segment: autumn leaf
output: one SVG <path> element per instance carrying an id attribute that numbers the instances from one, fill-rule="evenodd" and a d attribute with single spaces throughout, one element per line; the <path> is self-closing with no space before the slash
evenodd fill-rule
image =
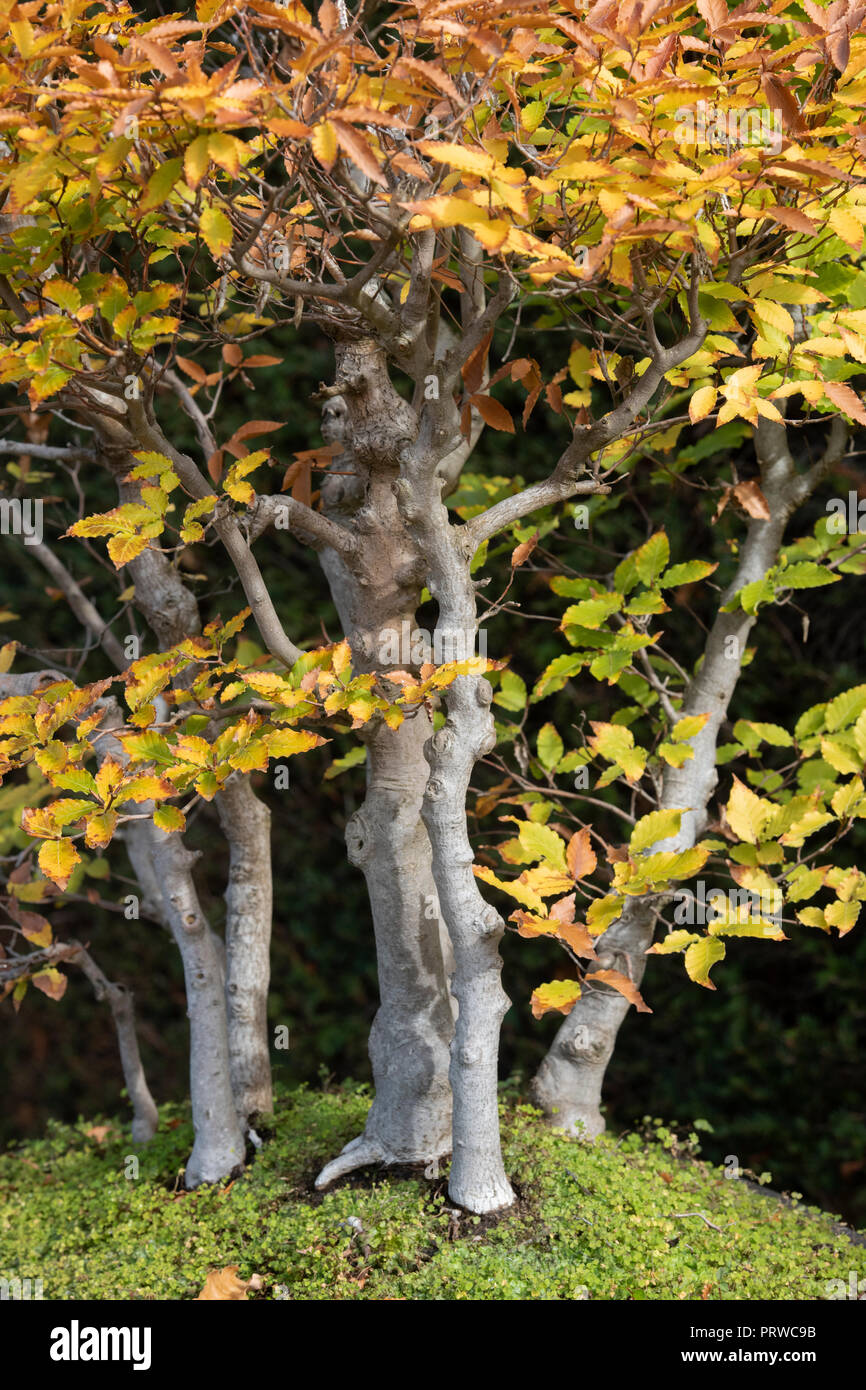
<path id="1" fill-rule="evenodd" d="M 68 983 L 68 977 L 53 966 L 34 974 L 31 978 L 32 984 L 43 993 L 54 1001 L 59 1001 L 65 993 Z"/>
<path id="2" fill-rule="evenodd" d="M 518 545 L 513 551 L 511 555 L 511 568 L 515 569 L 523 565 L 535 549 L 537 545 L 539 537 L 539 533 L 537 529 L 529 540 Z"/>
<path id="3" fill-rule="evenodd" d="M 38 860 L 40 870 L 62 890 L 66 888 L 75 865 L 80 862 L 80 856 L 74 844 L 68 839 L 45 840 L 39 849 Z"/>
<path id="4" fill-rule="evenodd" d="M 233 244 L 233 234 L 231 224 L 225 213 L 219 208 L 210 204 L 202 213 L 199 222 L 199 227 L 202 238 L 215 259 L 219 259 L 226 254 Z"/>
<path id="5" fill-rule="evenodd" d="M 756 480 L 748 480 L 736 484 L 732 490 L 733 495 L 746 513 L 754 519 L 771 520 L 771 514 L 768 502 Z"/>
<path id="6" fill-rule="evenodd" d="M 483 420 L 492 428 L 502 432 L 515 433 L 515 427 L 511 415 L 504 407 L 490 395 L 476 394 L 470 397 L 470 404 L 477 409 Z"/>
<path id="7" fill-rule="evenodd" d="M 533 992 L 531 999 L 531 1007 L 533 1015 L 536 1019 L 551 1011 L 557 1011 L 565 1015 L 569 1014 L 573 1006 L 581 996 L 581 986 L 578 980 L 558 980 L 538 986 Z"/>
<path id="8" fill-rule="evenodd" d="M 253 1275 L 250 1280 L 244 1281 L 237 1276 L 238 1265 L 232 1265 L 208 1273 L 204 1286 L 195 1301 L 246 1301 L 248 1290 L 257 1291 L 263 1287 L 264 1282 L 261 1276 Z"/>
<path id="9" fill-rule="evenodd" d="M 576 881 L 589 876 L 594 872 L 597 866 L 597 858 L 591 846 L 591 839 L 589 830 L 584 828 L 574 834 L 569 841 L 566 852 L 566 859 L 569 870 Z"/>
<path id="10" fill-rule="evenodd" d="M 630 1003 L 635 1005 L 637 1012 L 651 1013 L 652 1011 L 646 1004 L 634 983 L 625 975 L 613 969 L 600 969 L 592 972 L 588 978 L 593 983 L 601 982 L 614 989 L 625 997 Z"/>

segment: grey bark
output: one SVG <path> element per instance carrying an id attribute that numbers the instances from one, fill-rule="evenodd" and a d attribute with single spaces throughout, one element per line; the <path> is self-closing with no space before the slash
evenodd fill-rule
<path id="1" fill-rule="evenodd" d="M 154 1136 L 158 1126 L 158 1110 L 148 1086 L 141 1060 L 135 1022 L 134 1001 L 132 993 L 123 986 L 108 980 L 83 946 L 79 946 L 76 955 L 71 958 L 84 972 L 91 984 L 98 1001 L 107 1000 L 113 1017 L 124 1078 L 130 1102 L 133 1108 L 132 1137 L 135 1143 L 146 1143 Z"/>
<path id="2" fill-rule="evenodd" d="M 253 1114 L 272 1112 L 273 1103 L 267 1015 L 273 894 L 270 837 L 270 811 L 254 793 L 248 777 L 237 774 L 228 781 L 216 799 L 220 821 L 229 844 L 230 855 L 226 901 L 225 949 L 226 963 L 225 993 L 228 1019 L 229 1060 L 232 1090 L 241 1123 L 246 1123 Z"/>
<path id="3" fill-rule="evenodd" d="M 428 715 L 420 708 L 395 731 L 377 720 L 358 732 L 368 751 L 366 797 L 345 828 L 349 860 L 365 874 L 375 933 L 380 1001 L 368 1043 L 376 1095 L 363 1132 L 320 1172 L 316 1186 L 323 1187 L 352 1169 L 373 1162 L 434 1162 L 451 1151 L 451 1099 L 447 1062 L 454 1021 L 443 956 L 441 914 L 432 873 L 430 842 L 419 811 L 428 771 L 422 748 L 430 732 Z M 347 446 L 322 486 L 324 520 L 342 534 L 322 530 L 304 535 L 317 549 L 358 671 L 388 671 L 381 647 L 389 632 L 412 631 L 424 577 L 417 551 L 398 514 L 392 485 L 398 475 L 394 449 L 415 427 L 407 408 L 390 386 L 383 355 L 364 342 L 338 347 L 337 384 L 352 383 L 345 396 L 329 393 L 324 410 L 324 438 Z"/>
<path id="4" fill-rule="evenodd" d="M 213 938 L 195 892 L 191 869 L 196 856 L 186 850 L 178 834 L 163 832 L 149 822 L 153 863 L 161 884 L 166 914 L 183 962 L 190 1031 L 190 1088 L 195 1134 L 194 1146 L 185 1170 L 185 1186 L 189 1189 L 224 1178 L 244 1162 L 244 1136 L 233 1098 L 230 1073 L 227 1016 L 223 983 Z"/>
<path id="5" fill-rule="evenodd" d="M 739 609 L 727 614 L 720 610 L 742 587 L 761 578 L 777 560 L 787 522 L 795 510 L 811 495 L 826 470 L 842 457 L 849 433 L 843 420 L 834 419 L 823 458 L 805 473 L 799 473 L 789 450 L 785 425 L 762 418 L 756 431 L 756 450 L 761 470 L 761 487 L 770 508 L 770 520 L 750 520 L 734 580 L 724 595 L 706 643 L 703 660 L 687 689 L 680 715 L 709 713 L 710 717 L 690 743 L 696 755 L 680 768 L 666 767 L 660 804 L 662 809 L 684 809 L 679 834 L 658 843 L 654 849 L 683 849 L 693 846 L 706 825 L 707 809 L 718 779 L 715 762 L 718 740 L 741 670 L 741 658 L 756 618 Z M 531 1086 L 532 1098 L 555 1126 L 592 1139 L 606 1128 L 601 1108 L 602 1086 L 620 1026 L 628 1012 L 629 1002 L 605 985 L 586 990 L 562 1024 Z M 658 917 L 658 897 L 628 898 L 623 913 L 600 938 L 598 963 L 589 965 L 590 975 L 597 968 L 616 968 L 640 985 Z"/>

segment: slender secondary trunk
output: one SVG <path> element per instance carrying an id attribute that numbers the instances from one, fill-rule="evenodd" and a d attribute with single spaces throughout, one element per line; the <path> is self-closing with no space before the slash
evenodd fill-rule
<path id="1" fill-rule="evenodd" d="M 132 1138 L 135 1143 L 146 1143 L 154 1136 L 158 1126 L 158 1110 L 148 1086 L 141 1060 L 136 1029 L 133 995 L 122 985 L 109 981 L 83 946 L 79 946 L 75 960 L 89 980 L 99 1001 L 107 1000 L 113 1017 L 122 1069 L 130 1103 L 133 1109 Z"/>
<path id="2" fill-rule="evenodd" d="M 187 851 L 179 834 L 166 834 L 147 821 L 147 838 L 139 833 L 134 845 L 144 883 L 152 893 L 155 879 L 162 902 L 163 916 L 181 953 L 190 1023 L 190 1090 L 195 1138 L 184 1181 L 188 1188 L 223 1178 L 244 1162 L 244 1135 L 232 1091 L 225 986 L 228 971 L 223 944 L 212 931 L 200 906 L 191 870 L 197 856 Z M 163 647 L 168 647 L 200 631 L 199 607 L 166 556 L 157 549 L 149 548 L 130 563 L 130 572 L 136 586 L 136 604 Z M 122 502 L 138 499 L 139 487 L 124 475 L 136 462 L 133 457 L 110 450 L 113 468 L 121 470 L 118 485 Z M 152 873 L 146 867 L 148 844 Z"/>
<path id="3" fill-rule="evenodd" d="M 244 1125 L 253 1114 L 272 1112 L 273 1100 L 267 1016 L 273 895 L 270 838 L 271 812 L 255 794 L 248 777 L 235 774 L 216 797 L 220 822 L 229 844 L 229 868 L 226 892 L 225 983 L 231 1085 L 240 1121 Z"/>
<path id="4" fill-rule="evenodd" d="M 431 732 L 428 714 L 421 707 L 395 731 L 379 721 L 359 732 L 368 752 L 366 797 L 345 828 L 349 861 L 364 873 L 371 907 L 376 946 L 380 1001 L 368 1043 L 376 1095 L 362 1133 L 322 1170 L 316 1185 L 322 1187 L 351 1170 L 370 1162 L 434 1162 L 451 1151 L 451 1094 L 447 1071 L 454 1016 L 446 972 L 450 953 L 443 954 L 443 924 L 432 870 L 430 842 L 420 812 L 429 770 L 422 749 Z M 323 512 L 352 531 L 358 545 L 348 561 L 328 546 L 319 554 L 358 672 L 413 665 L 411 652 L 394 652 L 393 641 L 407 634 L 410 648 L 416 635 L 414 618 L 424 580 L 416 550 L 397 510 L 392 484 L 396 478 L 394 430 L 405 438 L 404 404 L 392 391 L 381 355 L 361 343 L 338 347 L 338 381 L 349 379 L 355 388 L 328 400 L 322 429 L 327 441 L 341 443 L 345 449 L 322 488 Z"/>
<path id="5" fill-rule="evenodd" d="M 691 848 L 706 825 L 708 804 L 717 784 L 716 747 L 740 673 L 745 645 L 756 618 L 740 609 L 730 613 L 719 611 L 707 639 L 703 661 L 688 687 L 680 715 L 710 714 L 702 729 L 690 742 L 695 756 L 678 768 L 666 767 L 660 807 L 684 810 L 678 835 L 657 843 L 655 850 Z M 601 1108 L 602 1085 L 620 1027 L 629 1009 L 626 999 L 606 986 L 586 990 L 563 1022 L 531 1085 L 531 1097 L 556 1127 L 592 1139 L 606 1128 Z M 770 508 L 770 520 L 750 520 L 735 578 L 720 601 L 720 610 L 736 592 L 763 576 L 776 561 L 789 517 L 814 490 L 827 468 L 843 454 L 848 431 L 841 419 L 834 421 L 823 458 L 806 473 L 799 473 L 789 452 L 785 426 L 762 418 L 756 431 L 756 449 L 761 469 L 761 486 Z M 622 915 L 600 938 L 598 962 L 588 969 L 615 968 L 640 985 L 658 917 L 659 900 L 651 896 L 627 899 Z"/>
<path id="6" fill-rule="evenodd" d="M 166 916 L 182 958 L 190 1029 L 190 1082 L 195 1141 L 185 1172 L 185 1185 L 189 1190 L 205 1182 L 215 1182 L 228 1175 L 244 1161 L 244 1138 L 231 1088 L 226 1007 L 221 974 L 212 936 L 198 900 L 190 870 L 196 856 L 187 851 L 178 835 L 165 833 L 150 823 L 153 862 L 161 884 Z"/>

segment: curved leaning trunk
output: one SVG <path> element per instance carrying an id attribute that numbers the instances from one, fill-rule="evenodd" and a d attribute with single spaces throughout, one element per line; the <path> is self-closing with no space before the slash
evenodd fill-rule
<path id="1" fill-rule="evenodd" d="M 493 688 L 483 677 L 461 676 L 447 689 L 448 720 L 427 745 L 431 773 L 421 810 L 432 843 L 434 875 L 453 947 L 455 967 L 452 988 L 458 1007 L 450 1070 L 453 1104 L 453 1150 L 449 1195 L 454 1202 L 478 1214 L 509 1206 L 515 1198 L 502 1163 L 498 1106 L 498 1062 L 500 1026 L 510 1003 L 501 985 L 502 962 L 497 948 L 505 927 L 497 911 L 481 898 L 472 868 L 474 856 L 468 837 L 465 802 L 474 762 L 493 747 L 495 735 L 490 709 Z"/>
<path id="2" fill-rule="evenodd" d="M 229 868 L 226 892 L 225 957 L 225 992 L 231 1086 L 240 1122 L 245 1125 L 252 1115 L 272 1112 L 273 1098 L 267 1013 L 273 897 L 270 837 L 271 812 L 255 794 L 248 776 L 233 776 L 215 798 L 221 825 L 229 844 Z"/>
<path id="3" fill-rule="evenodd" d="M 91 983 L 97 1000 L 107 1000 L 113 1017 L 124 1079 L 133 1114 L 131 1130 L 133 1141 L 142 1145 L 152 1139 L 158 1128 L 158 1110 L 148 1085 L 141 1060 L 136 1029 L 133 994 L 122 985 L 109 981 L 83 946 L 79 946 L 75 961 Z"/>
<path id="4" fill-rule="evenodd" d="M 702 664 L 688 686 L 680 716 L 709 713 L 709 719 L 690 741 L 695 756 L 680 768 L 666 767 L 660 808 L 684 810 L 679 834 L 657 843 L 653 849 L 683 850 L 694 845 L 706 825 L 708 804 L 717 784 L 716 751 L 719 735 L 740 675 L 742 654 L 756 618 L 741 609 L 730 613 L 718 612 L 708 637 Z M 606 1128 L 600 1107 L 603 1082 L 620 1026 L 628 1012 L 629 1002 L 605 985 L 584 992 L 562 1024 L 531 1085 L 531 1097 L 555 1127 L 592 1139 Z M 720 601 L 720 609 L 745 585 L 761 578 L 776 561 L 789 517 L 812 493 L 826 470 L 842 455 L 848 438 L 844 422 L 834 421 L 823 458 L 804 474 L 798 473 L 788 447 L 785 426 L 762 418 L 756 431 L 756 449 L 761 467 L 761 485 L 771 513 L 770 520 L 750 520 L 735 577 Z M 599 960 L 588 969 L 615 968 L 640 985 L 646 966 L 646 952 L 652 944 L 661 899 L 654 896 L 627 900 L 622 916 L 599 938 Z"/>
<path id="5" fill-rule="evenodd" d="M 434 877 L 453 949 L 455 968 L 451 987 L 459 1008 L 451 1050 L 450 1076 L 453 1098 L 453 1147 L 449 1194 L 454 1202 L 477 1214 L 500 1209 L 515 1201 L 502 1161 L 498 1107 L 498 1062 L 500 1025 L 510 1003 L 502 987 L 499 945 L 505 927 L 501 917 L 481 896 L 473 870 L 474 856 L 467 832 L 466 799 L 474 763 L 495 745 L 495 729 L 491 712 L 492 688 L 482 675 L 462 674 L 445 689 L 446 722 L 428 742 L 425 752 L 431 768 L 421 811 L 432 845 Z M 436 453 L 422 445 L 404 451 L 400 479 L 394 484 L 401 515 L 424 555 L 428 586 L 439 608 L 435 640 L 441 661 L 466 659 L 474 652 L 477 626 L 469 553 L 459 527 L 452 527 L 442 497 L 443 482 L 436 474 Z"/>

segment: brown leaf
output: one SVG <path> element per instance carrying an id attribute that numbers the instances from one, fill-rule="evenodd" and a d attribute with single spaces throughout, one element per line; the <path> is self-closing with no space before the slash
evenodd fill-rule
<path id="1" fill-rule="evenodd" d="M 261 1276 L 253 1275 L 249 1281 L 242 1281 L 237 1276 L 238 1265 L 231 1265 L 219 1270 L 209 1271 L 205 1284 L 196 1301 L 246 1301 L 248 1289 L 257 1290 L 261 1288 L 263 1283 Z"/>
<path id="2" fill-rule="evenodd" d="M 224 361 L 233 368 L 239 366 L 243 360 L 243 353 L 241 348 L 235 343 L 225 343 L 222 348 L 222 356 Z"/>
<path id="3" fill-rule="evenodd" d="M 55 1001 L 59 1001 L 65 993 L 68 983 L 68 977 L 61 971 L 52 966 L 35 974 L 31 978 L 31 983 L 48 997 Z"/>
<path id="4" fill-rule="evenodd" d="M 515 433 L 515 428 L 511 415 L 502 404 L 490 396 L 482 394 L 476 394 L 471 397 L 471 403 L 478 411 L 487 425 L 494 429 L 504 432 Z"/>
<path id="5" fill-rule="evenodd" d="M 211 455 L 207 461 L 207 471 L 212 480 L 215 484 L 219 484 L 223 470 L 223 453 L 222 449 L 218 449 Z"/>
<path id="6" fill-rule="evenodd" d="M 799 105 L 795 94 L 775 76 L 765 73 L 761 79 L 761 86 L 768 104 L 772 110 L 779 112 L 785 131 L 796 132 L 803 130 L 803 123 Z"/>
<path id="7" fill-rule="evenodd" d="M 382 186 L 387 186 L 387 181 L 381 170 L 366 136 L 349 125 L 337 119 L 333 119 L 332 123 L 339 146 L 371 181 Z"/>
<path id="8" fill-rule="evenodd" d="M 590 831 L 583 829 L 572 836 L 567 847 L 566 856 L 567 863 L 572 876 L 576 881 L 593 873 L 597 865 L 597 858 L 591 846 Z"/>
<path id="9" fill-rule="evenodd" d="M 93 1139 L 96 1143 L 100 1144 L 104 1142 L 107 1137 L 111 1132 L 111 1125 L 103 1125 L 101 1126 L 91 1126 L 84 1131 L 85 1135 Z"/>
<path id="10" fill-rule="evenodd" d="M 284 427 L 285 422 L 280 421 L 255 419 L 247 422 L 239 427 L 233 434 L 226 447 L 230 449 L 233 444 L 238 444 L 247 439 L 275 431 Z M 245 365 L 249 365 L 253 359 L 249 359 Z"/>
<path id="11" fill-rule="evenodd" d="M 737 483 L 733 488 L 733 495 L 746 513 L 754 519 L 771 520 L 771 514 L 769 505 L 758 483 L 754 479 Z"/>
<path id="12" fill-rule="evenodd" d="M 817 223 L 800 211 L 793 208 L 775 205 L 761 210 L 761 216 L 772 220 L 794 231 L 813 235 L 819 230 Z"/>
<path id="13" fill-rule="evenodd" d="M 511 566 L 512 570 L 523 565 L 535 549 L 539 538 L 539 533 L 537 529 L 529 540 L 520 544 L 513 551 L 511 557 Z"/>
<path id="14" fill-rule="evenodd" d="M 630 1003 L 634 1004 L 638 1012 L 652 1013 L 652 1010 L 646 1004 L 637 988 L 629 978 L 620 972 L 609 969 L 602 969 L 592 973 L 590 978 L 592 982 L 602 982 L 621 993 Z"/>
<path id="15" fill-rule="evenodd" d="M 467 393 L 473 394 L 478 391 L 481 386 L 485 376 L 487 357 L 492 340 L 492 332 L 486 335 L 470 355 L 461 369 L 461 373 Z"/>

